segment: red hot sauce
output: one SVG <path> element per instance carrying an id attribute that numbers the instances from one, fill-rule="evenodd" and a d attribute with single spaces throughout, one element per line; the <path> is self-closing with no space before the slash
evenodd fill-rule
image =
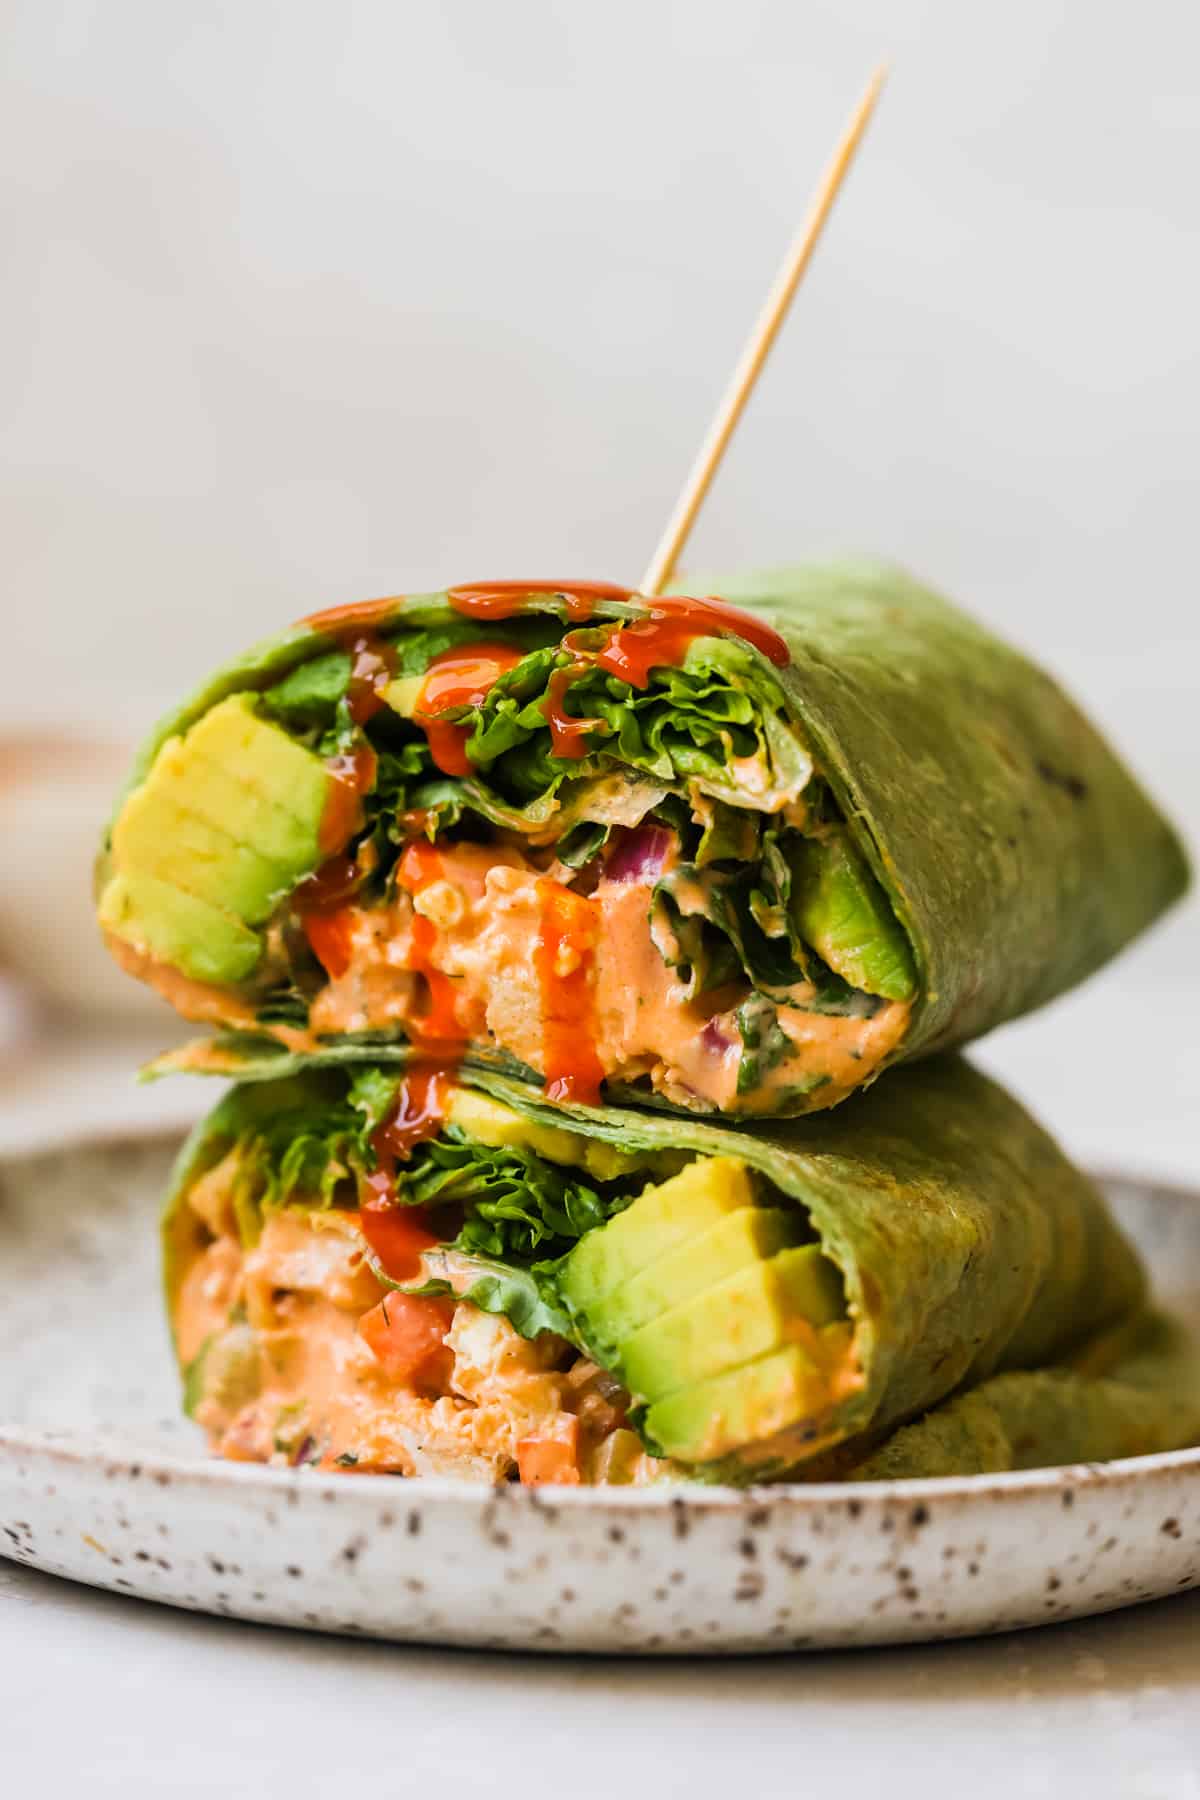
<path id="1" fill-rule="evenodd" d="M 435 764 L 444 773 L 456 776 L 470 775 L 474 769 L 464 749 L 472 727 L 443 720 L 438 716 L 458 707 L 481 705 L 489 689 L 503 673 L 520 661 L 523 653 L 513 646 L 500 643 L 473 643 L 446 649 L 431 660 L 420 691 L 413 720 L 424 729 Z"/>
<path id="2" fill-rule="evenodd" d="M 519 580 L 466 584 L 450 589 L 447 596 L 450 606 L 456 611 L 469 616 L 498 620 L 509 618 L 529 610 L 528 603 L 532 595 L 550 595 L 562 600 L 569 619 L 575 623 L 584 623 L 592 617 L 596 604 L 601 601 L 628 601 L 633 597 L 630 590 L 615 584 L 600 582 Z"/>
<path id="3" fill-rule="evenodd" d="M 372 1135 L 371 1141 L 377 1168 L 360 1182 L 360 1223 L 363 1234 L 387 1274 L 396 1281 L 411 1280 L 420 1273 L 420 1254 L 441 1242 L 441 1237 L 429 1229 L 425 1211 L 397 1203 L 395 1173 L 397 1160 L 408 1160 L 417 1145 L 437 1135 L 443 1124 L 452 1075 L 446 1067 L 420 1064 L 405 1075 L 391 1109 Z"/>
<path id="4" fill-rule="evenodd" d="M 633 686 L 644 687 L 654 666 L 676 666 L 681 663 L 691 642 L 703 636 L 738 636 L 760 651 L 777 667 L 785 667 L 791 659 L 788 645 L 781 635 L 765 622 L 719 600 L 669 596 L 649 602 L 650 617 L 615 627 L 603 648 L 590 658 L 599 666 Z"/>
<path id="5" fill-rule="evenodd" d="M 298 623 L 314 631 L 363 632 L 392 617 L 403 605 L 403 596 L 392 596 L 337 605 L 304 617 Z"/>
<path id="6" fill-rule="evenodd" d="M 604 1072 L 595 1048 L 594 1001 L 594 956 L 596 937 L 596 912 L 592 901 L 546 878 L 538 883 L 540 906 L 539 934 L 534 947 L 534 960 L 541 993 L 544 1075 L 548 1100 L 598 1106 Z"/>
<path id="7" fill-rule="evenodd" d="M 586 740 L 590 733 L 607 729 L 605 721 L 593 718 L 577 717 L 565 711 L 565 696 L 570 687 L 586 670 L 587 664 L 579 662 L 555 671 L 549 679 L 543 710 L 550 731 L 552 754 L 562 759 L 579 760 L 588 755 L 589 747 Z"/>

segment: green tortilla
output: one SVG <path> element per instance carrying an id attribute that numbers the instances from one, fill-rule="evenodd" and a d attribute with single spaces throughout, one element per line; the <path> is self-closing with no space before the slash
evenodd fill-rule
<path id="1" fill-rule="evenodd" d="M 1174 1319 L 1152 1314 L 1127 1331 L 1113 1359 L 1102 1358 L 1098 1371 L 1087 1366 L 1011 1372 L 991 1378 L 894 1433 L 861 1461 L 849 1456 L 823 1474 L 868 1481 L 1009 1472 L 1078 1463 L 1101 1462 L 1189 1447 L 1200 1441 L 1200 1352 L 1194 1334 Z"/>

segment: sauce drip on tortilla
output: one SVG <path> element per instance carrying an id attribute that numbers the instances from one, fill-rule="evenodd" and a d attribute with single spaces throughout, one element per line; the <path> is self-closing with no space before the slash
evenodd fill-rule
<path id="1" fill-rule="evenodd" d="M 363 629 L 375 625 L 388 618 L 403 605 L 403 596 L 391 596 L 341 604 L 305 616 L 298 623 L 314 631 Z"/>
<path id="2" fill-rule="evenodd" d="M 523 580 L 466 584 L 450 589 L 447 596 L 449 604 L 455 611 L 471 616 L 498 620 L 512 617 L 527 610 L 532 595 L 552 595 L 562 601 L 569 619 L 580 624 L 591 618 L 597 601 L 627 601 L 633 597 L 631 590 L 612 583 L 571 581 L 565 582 Z"/>

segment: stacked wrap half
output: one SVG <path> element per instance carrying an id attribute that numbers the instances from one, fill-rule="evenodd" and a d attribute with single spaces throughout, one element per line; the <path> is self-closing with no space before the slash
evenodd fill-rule
<path id="1" fill-rule="evenodd" d="M 1200 1433 L 1188 1340 L 1149 1311 L 1140 1264 L 1092 1188 L 1011 1098 L 944 1051 L 1061 993 L 1110 958 L 1183 891 L 1187 866 L 1173 833 L 1091 725 L 1043 673 L 948 604 L 896 572 L 855 564 L 718 583 L 721 599 L 651 601 L 599 584 L 491 583 L 322 614 L 222 671 L 153 735 L 120 799 L 98 863 L 99 918 L 116 957 L 215 1033 L 161 1063 L 241 1079 L 189 1143 L 177 1169 L 164 1225 L 168 1301 L 188 1406 L 223 1455 L 354 1469 L 574 1482 L 886 1475 L 1017 1466 L 1170 1447 Z"/>

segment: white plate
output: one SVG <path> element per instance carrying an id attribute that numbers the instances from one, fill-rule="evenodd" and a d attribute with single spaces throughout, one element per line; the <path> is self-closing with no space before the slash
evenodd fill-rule
<path id="1" fill-rule="evenodd" d="M 566 1651 L 722 1653 L 911 1641 L 1006 1629 L 1104 1611 L 1200 1585 L 1200 1451 L 1025 1475 L 885 1484 L 757 1489 L 531 1490 L 314 1474 L 221 1464 L 206 1458 L 194 1428 L 177 1417 L 177 1392 L 157 1299 L 154 1220 L 171 1153 L 169 1143 L 126 1140 L 0 1161 L 0 1551 L 16 1560 L 77 1580 L 175 1605 L 271 1623 L 429 1643 Z M 1125 1180 L 1107 1182 L 1114 1206 L 1141 1243 L 1164 1298 L 1200 1319 L 1200 1204 L 1195 1196 Z"/>

